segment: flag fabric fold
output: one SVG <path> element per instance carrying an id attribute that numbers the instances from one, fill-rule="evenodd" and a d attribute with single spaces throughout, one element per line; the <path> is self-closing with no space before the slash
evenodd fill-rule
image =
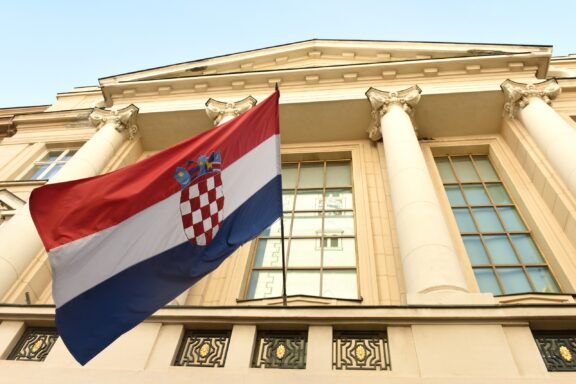
<path id="1" fill-rule="evenodd" d="M 85 179 L 46 185 L 33 191 L 29 202 L 32 217 L 44 245 L 48 252 L 53 274 L 53 295 L 56 306 L 56 324 L 63 341 L 77 361 L 84 365 L 121 335 L 131 329 L 217 267 L 242 244 L 254 238 L 282 214 L 279 147 L 278 92 L 237 118 L 129 166 L 107 174 Z"/>

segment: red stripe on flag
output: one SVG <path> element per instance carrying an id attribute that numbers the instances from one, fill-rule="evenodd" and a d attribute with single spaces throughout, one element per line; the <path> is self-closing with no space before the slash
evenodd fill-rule
<path id="1" fill-rule="evenodd" d="M 197 161 L 200 155 L 209 156 L 214 150 L 220 150 L 223 170 L 254 148 L 272 136 L 279 133 L 278 114 L 278 106 L 279 92 L 276 92 L 265 100 L 236 119 L 173 146 L 139 162 L 107 174 L 63 183 L 49 184 L 34 190 L 30 198 L 30 208 L 33 219 L 46 249 L 50 250 L 54 248 L 113 226 L 177 192 L 181 188 L 174 176 L 176 167 L 185 166 L 188 160 Z"/>

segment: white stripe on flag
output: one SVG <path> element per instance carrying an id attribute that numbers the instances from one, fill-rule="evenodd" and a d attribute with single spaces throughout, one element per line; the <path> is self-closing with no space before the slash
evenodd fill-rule
<path id="1" fill-rule="evenodd" d="M 180 191 L 175 194 L 149 207 L 115 226 L 63 245 L 50 251 L 49 255 L 54 277 L 53 295 L 57 308 L 91 288 L 126 269 L 187 241 L 184 231 L 180 211 Z M 279 135 L 269 138 L 222 171 L 222 179 L 225 199 L 223 220 L 271 180 L 281 172 L 277 158 L 279 143 Z"/>

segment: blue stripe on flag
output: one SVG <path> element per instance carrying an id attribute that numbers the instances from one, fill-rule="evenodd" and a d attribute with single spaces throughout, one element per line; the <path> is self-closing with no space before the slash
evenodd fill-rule
<path id="1" fill-rule="evenodd" d="M 268 183 L 221 223 L 221 227 L 216 237 L 208 247 L 195 246 L 188 241 L 125 270 L 71 300 L 56 310 L 56 323 L 65 344 L 79 362 L 83 365 L 121 335 L 134 327 L 217 267 L 243 243 L 258 235 L 265 228 L 273 223 L 281 214 L 281 179 L 280 174 Z"/>

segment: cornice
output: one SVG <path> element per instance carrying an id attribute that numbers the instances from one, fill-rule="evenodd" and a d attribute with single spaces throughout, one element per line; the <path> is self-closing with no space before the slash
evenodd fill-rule
<path id="1" fill-rule="evenodd" d="M 294 86 L 334 85 L 366 82 L 367 85 L 376 81 L 409 79 L 414 83 L 424 84 L 428 81 L 435 81 L 439 78 L 454 78 L 498 74 L 502 77 L 510 77 L 522 73 L 537 77 L 544 76 L 548 67 L 549 53 L 531 53 L 527 54 L 495 55 L 482 57 L 466 57 L 446 59 L 415 60 L 400 62 L 384 62 L 355 64 L 326 67 L 298 68 L 208 75 L 192 77 L 134 81 L 103 85 L 102 90 L 107 106 L 118 104 L 128 104 L 137 100 L 141 97 L 160 96 L 168 97 L 193 94 L 206 94 L 208 99 L 211 95 L 228 91 L 247 90 L 262 90 L 273 88 L 276 83 L 280 83 L 283 88 Z"/>
<path id="2" fill-rule="evenodd" d="M 70 110 L 46 112 L 23 114 L 15 116 L 13 120 L 14 124 L 17 128 L 25 126 L 34 126 L 39 125 L 46 126 L 65 123 L 71 123 L 81 121 L 87 121 L 88 117 L 93 110 L 94 109 L 80 109 L 78 110 Z"/>
<path id="3" fill-rule="evenodd" d="M 552 46 L 536 45 L 490 44 L 467 43 L 433 42 L 387 41 L 367 40 L 313 39 L 303 41 L 201 59 L 100 78 L 99 83 L 103 86 L 118 82 L 148 79 L 159 76 L 169 76 L 178 72 L 194 70 L 202 73 L 207 68 L 209 73 L 215 67 L 220 67 L 232 64 L 240 67 L 264 60 L 284 60 L 298 52 L 304 54 L 308 50 L 320 50 L 324 53 L 338 51 L 339 54 L 353 57 L 357 52 L 359 57 L 363 56 L 362 52 L 369 52 L 372 57 L 390 56 L 389 51 L 398 52 L 411 52 L 415 55 L 440 54 L 450 55 L 450 57 L 467 56 L 492 55 L 496 53 L 543 53 L 550 56 L 552 52 Z M 253 62 L 242 62 L 246 60 Z"/>

